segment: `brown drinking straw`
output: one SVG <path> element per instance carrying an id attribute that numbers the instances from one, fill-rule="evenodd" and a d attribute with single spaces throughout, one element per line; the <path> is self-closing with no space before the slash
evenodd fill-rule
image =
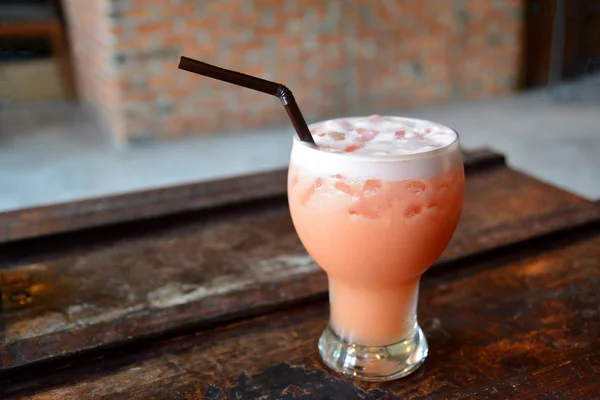
<path id="1" fill-rule="evenodd" d="M 299 137 L 302 141 L 314 144 L 315 143 L 303 116 L 297 104 L 291 91 L 285 86 L 281 84 L 238 72 L 226 69 L 185 57 L 181 57 L 179 68 L 190 72 L 258 91 L 278 97 L 281 101 Z"/>

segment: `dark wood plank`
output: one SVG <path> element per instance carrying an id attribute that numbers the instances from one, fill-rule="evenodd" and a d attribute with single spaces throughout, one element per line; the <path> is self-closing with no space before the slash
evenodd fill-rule
<path id="1" fill-rule="evenodd" d="M 286 169 L 225 179 L 142 191 L 137 192 L 18 210 L 0 213 L 0 243 L 89 228 L 167 215 L 277 196 L 285 195 L 287 175 Z"/>
<path id="2" fill-rule="evenodd" d="M 322 301 L 267 315 L 216 329 L 156 342 L 142 349 L 118 354 L 108 352 L 33 372 L 25 372 L 0 381 L 0 393 L 9 399 L 29 394 L 31 399 L 99 398 L 112 399 L 221 399 L 292 398 L 297 397 L 338 399 L 439 398 L 596 398 L 600 371 L 600 230 L 596 227 L 582 234 L 542 244 L 521 246 L 502 258 L 466 262 L 460 271 L 447 271 L 426 275 L 422 287 L 419 308 L 420 320 L 430 344 L 430 356 L 424 366 L 414 374 L 398 381 L 379 384 L 352 381 L 335 374 L 323 366 L 318 357 L 316 341 L 327 320 L 327 303 Z"/>
<path id="3" fill-rule="evenodd" d="M 259 203 L 190 215 L 169 224 L 170 219 L 124 232 L 112 228 L 104 231 L 108 237 L 100 240 L 96 230 L 24 243 L 0 245 L 1 260 L 0 285 L 3 302 L 0 353 L 0 369 L 8 369 L 103 346 L 122 343 L 189 327 L 207 327 L 228 319 L 251 315 L 327 294 L 326 278 L 303 249 L 294 231 L 284 198 L 268 203 Z M 462 218 L 454 238 L 441 260 L 445 263 L 547 234 L 597 221 L 600 217 L 600 207 L 504 167 L 468 172 L 466 202 Z"/>
<path id="4" fill-rule="evenodd" d="M 30 208 L 0 213 L 0 243 L 38 237 L 46 235 L 73 231 L 112 224 L 164 216 L 250 201 L 285 196 L 286 192 L 287 169 L 230 178 L 162 188 L 46 206 Z M 464 161 L 467 169 L 482 168 L 492 165 L 502 164 L 504 160 L 503 156 L 488 150 L 464 152 Z"/>

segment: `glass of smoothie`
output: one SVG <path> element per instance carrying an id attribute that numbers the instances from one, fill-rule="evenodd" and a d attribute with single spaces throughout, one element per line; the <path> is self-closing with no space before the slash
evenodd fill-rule
<path id="1" fill-rule="evenodd" d="M 294 139 L 288 178 L 288 199 L 294 226 L 306 250 L 327 273 L 329 286 L 330 321 L 320 338 L 318 346 L 323 361 L 332 369 L 359 379 L 374 381 L 392 380 L 410 374 L 423 363 L 428 353 L 428 344 L 418 323 L 416 312 L 420 277 L 439 257 L 450 241 L 460 216 L 464 197 L 464 174 L 458 134 L 450 128 L 433 122 L 407 118 L 376 115 L 329 120 L 311 125 L 310 129 L 316 145 Z"/>

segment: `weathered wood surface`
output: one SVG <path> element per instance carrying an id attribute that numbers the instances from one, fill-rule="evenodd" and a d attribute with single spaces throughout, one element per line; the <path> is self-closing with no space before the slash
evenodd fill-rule
<path id="1" fill-rule="evenodd" d="M 136 341 L 141 337 L 189 328 L 205 328 L 228 319 L 245 317 L 289 304 L 317 297 L 324 298 L 326 293 L 326 278 L 304 251 L 294 232 L 284 198 L 186 214 L 182 217 L 173 217 L 119 226 L 0 245 L 0 287 L 3 304 L 0 323 L 0 367 L 4 370 L 99 347 Z M 590 223 L 600 218 L 600 208 L 592 203 L 534 180 L 498 164 L 491 168 L 471 168 L 468 174 L 465 209 L 454 239 L 441 259 L 443 263 L 562 230 Z"/>
<path id="2" fill-rule="evenodd" d="M 327 302 L 319 301 L 209 330 L 158 341 L 127 351 L 107 351 L 0 379 L 0 393 L 6 398 L 24 398 L 49 400 L 98 398 L 109 399 L 285 399 L 300 398 L 323 399 L 389 399 L 393 398 L 434 399 L 597 399 L 600 392 L 600 226 L 594 226 L 570 235 L 514 247 L 502 257 L 463 260 L 458 270 L 440 270 L 424 277 L 420 298 L 419 316 L 430 345 L 430 356 L 422 368 L 409 377 L 393 382 L 375 384 L 352 381 L 331 372 L 320 363 L 316 347 L 316 341 L 328 318 Z"/>
<path id="3" fill-rule="evenodd" d="M 0 243 L 108 225 L 206 209 L 221 206 L 276 197 L 283 197 L 286 193 L 287 169 L 273 171 L 225 179 L 147 190 L 124 194 L 18 210 L 0 213 Z M 467 168 L 478 168 L 503 163 L 503 156 L 486 150 L 480 150 L 471 152 L 464 152 L 464 161 Z"/>
<path id="4" fill-rule="evenodd" d="M 0 243 L 89 228 L 191 211 L 272 197 L 285 195 L 287 174 L 286 170 L 278 170 L 269 172 L 226 179 L 163 188 L 52 205 L 18 210 L 0 213 Z"/>

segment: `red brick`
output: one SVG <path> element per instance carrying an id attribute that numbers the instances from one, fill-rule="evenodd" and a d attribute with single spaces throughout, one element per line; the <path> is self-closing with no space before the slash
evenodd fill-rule
<path id="1" fill-rule="evenodd" d="M 264 8 L 267 9 L 282 9 L 282 1 L 280 0 L 254 0 L 254 5 L 256 9 Z M 302 1 L 300 0 L 295 0 L 298 1 Z"/>
<path id="2" fill-rule="evenodd" d="M 144 23 L 137 26 L 136 30 L 138 34 L 142 35 L 150 33 L 167 33 L 173 31 L 171 26 L 166 20 L 165 22 L 149 23 Z"/>
<path id="3" fill-rule="evenodd" d="M 241 12 L 239 10 L 239 6 L 236 1 L 228 0 L 220 0 L 218 1 L 206 1 L 205 4 L 207 14 L 211 14 L 215 16 L 219 15 L 220 13 L 227 14 L 231 14 Z"/>
<path id="4" fill-rule="evenodd" d="M 148 86 L 153 87 L 170 87 L 175 85 L 174 78 L 171 74 L 167 74 L 165 75 L 153 76 L 148 79 Z"/>

